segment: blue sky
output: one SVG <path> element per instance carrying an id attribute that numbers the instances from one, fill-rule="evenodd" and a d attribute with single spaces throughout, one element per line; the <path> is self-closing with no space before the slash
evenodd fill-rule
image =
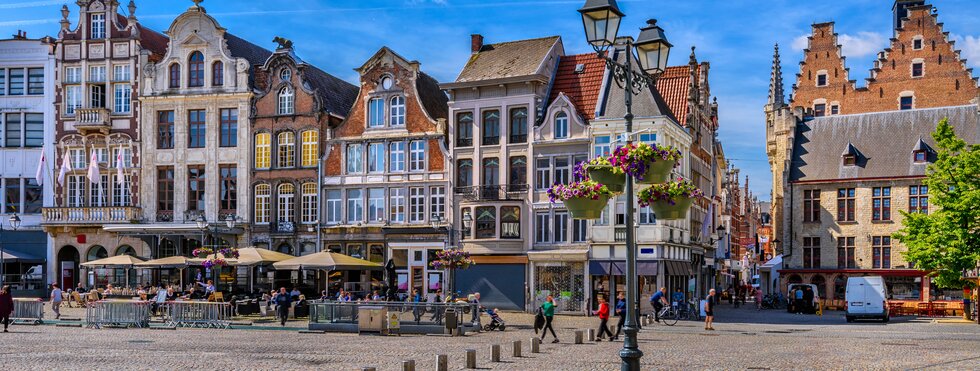
<path id="1" fill-rule="evenodd" d="M 862 85 L 875 53 L 886 47 L 892 30 L 891 0 L 804 1 L 786 0 L 767 1 L 749 0 L 619 0 L 620 7 L 627 15 L 619 34 L 635 36 L 647 18 L 657 18 L 675 47 L 669 60 L 672 65 L 686 64 L 691 46 L 696 45 L 698 57 L 711 63 L 710 86 L 720 105 L 720 134 L 727 156 L 750 177 L 750 186 L 760 199 L 770 199 L 770 175 L 766 161 L 763 106 L 766 102 L 773 43 L 780 43 L 788 94 L 812 23 L 834 21 L 853 77 Z M 422 62 L 422 69 L 442 82 L 453 80 L 469 56 L 469 34 L 482 33 L 488 43 L 555 35 L 562 36 L 567 54 L 584 53 L 592 50 L 584 41 L 580 17 L 576 11 L 585 0 L 356 0 L 230 1 L 206 0 L 201 4 L 230 32 L 271 49 L 275 35 L 292 39 L 300 57 L 352 83 L 358 79 L 354 69 L 385 44 L 404 56 Z M 74 1 L 24 0 L 0 0 L 0 35 L 11 35 L 21 28 L 31 37 L 58 34 L 61 5 L 68 2 L 73 26 L 78 17 Z M 980 2 L 973 0 L 932 0 L 944 24 L 971 67 L 980 67 L 980 30 L 971 25 L 980 24 Z M 137 1 L 137 17 L 148 27 L 162 31 L 193 2 L 186 0 Z M 129 0 L 120 0 L 123 9 Z"/>

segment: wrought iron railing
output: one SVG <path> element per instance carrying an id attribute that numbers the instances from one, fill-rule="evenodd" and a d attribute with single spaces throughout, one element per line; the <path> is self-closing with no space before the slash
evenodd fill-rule
<path id="1" fill-rule="evenodd" d="M 526 143 L 527 141 L 527 134 L 513 134 L 509 136 L 509 143 Z"/>
<path id="2" fill-rule="evenodd" d="M 484 136 L 482 139 L 482 145 L 495 145 L 499 144 L 500 138 L 499 136 Z"/>
<path id="3" fill-rule="evenodd" d="M 528 184 L 517 184 L 513 185 L 490 185 L 474 186 L 454 187 L 454 194 L 461 199 L 465 201 L 474 201 L 478 200 L 483 201 L 519 200 L 523 199 L 528 188 Z"/>
<path id="4" fill-rule="evenodd" d="M 457 138 L 456 142 L 456 146 L 459 147 L 468 147 L 473 145 L 473 141 L 472 138 Z"/>

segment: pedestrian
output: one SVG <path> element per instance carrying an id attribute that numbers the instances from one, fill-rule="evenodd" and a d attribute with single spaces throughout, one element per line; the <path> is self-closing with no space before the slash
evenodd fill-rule
<path id="1" fill-rule="evenodd" d="M 559 341 L 553 327 L 554 312 L 555 306 L 554 299 L 552 295 L 548 295 L 545 300 L 541 307 L 543 315 L 545 319 L 545 324 L 542 330 L 542 335 L 541 339 L 544 340 L 549 329 L 554 338 L 553 343 L 558 343 Z"/>
<path id="2" fill-rule="evenodd" d="M 609 338 L 609 342 L 613 340 L 613 336 L 612 332 L 608 329 L 608 322 L 610 311 L 609 306 L 604 296 L 600 294 L 598 297 L 599 301 L 599 306 L 598 310 L 592 313 L 599 317 L 600 321 L 598 332 L 597 342 L 602 341 L 605 335 L 608 334 Z"/>
<path id="3" fill-rule="evenodd" d="M 804 297 L 804 293 L 802 289 L 796 289 L 794 296 L 794 308 L 797 314 L 803 314 L 804 300 L 803 302 Z"/>
<path id="4" fill-rule="evenodd" d="M 680 288 L 676 288 L 674 293 L 673 293 L 671 298 L 672 302 L 672 305 L 676 308 L 674 309 L 680 310 L 682 305 L 684 301 L 684 294 L 681 290 Z"/>
<path id="5" fill-rule="evenodd" d="M 756 288 L 755 293 L 755 299 L 757 306 L 757 310 L 761 310 L 762 308 L 762 303 L 763 295 L 761 290 Z"/>
<path id="6" fill-rule="evenodd" d="M 713 327 L 713 311 L 715 304 L 715 289 L 711 289 L 707 297 L 704 305 L 705 315 L 705 330 L 715 330 Z"/>
<path id="7" fill-rule="evenodd" d="M 626 302 L 624 294 L 621 292 L 617 294 L 617 300 L 615 308 L 615 313 L 618 317 L 617 330 L 612 339 L 617 341 L 620 334 L 625 323 L 627 308 Z"/>
<path id="8" fill-rule="evenodd" d="M 13 310 L 14 305 L 9 285 L 4 285 L 0 291 L 0 320 L 3 324 L 3 332 L 6 333 L 8 332 L 8 326 L 10 322 L 10 316 Z"/>
<path id="9" fill-rule="evenodd" d="M 277 314 L 280 319 L 281 326 L 285 326 L 286 322 L 288 318 L 289 309 L 291 305 L 292 299 L 290 295 L 287 292 L 285 287 L 281 287 L 279 292 L 275 296 L 273 299 L 277 306 Z"/>
<path id="10" fill-rule="evenodd" d="M 436 322 L 437 324 L 441 324 L 443 319 L 444 313 L 445 308 L 437 304 L 442 302 L 443 298 L 442 297 L 442 289 L 437 289 L 432 301 L 436 305 L 432 307 L 433 314 L 430 320 Z"/>
<path id="11" fill-rule="evenodd" d="M 62 295 L 62 291 L 55 282 L 51 285 L 52 289 L 50 299 L 52 309 L 55 314 L 55 319 L 60 319 L 60 306 L 63 299 Z"/>
<path id="12" fill-rule="evenodd" d="M 411 300 L 414 304 L 413 310 L 414 318 L 417 324 L 419 323 L 424 311 L 420 303 L 425 300 L 418 289 L 413 290 L 412 300 Z"/>
<path id="13" fill-rule="evenodd" d="M 661 311 L 667 303 L 666 294 L 666 287 L 661 287 L 659 291 L 655 292 L 651 297 L 650 301 L 653 307 L 654 307 L 655 321 L 659 323 L 659 317 Z"/>

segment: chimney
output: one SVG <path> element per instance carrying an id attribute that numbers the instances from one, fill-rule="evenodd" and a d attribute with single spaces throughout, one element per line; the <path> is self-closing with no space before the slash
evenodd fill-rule
<path id="1" fill-rule="evenodd" d="M 479 34 L 471 34 L 471 53 L 476 53 L 480 51 L 482 49 L 483 45 L 483 36 Z"/>
<path id="2" fill-rule="evenodd" d="M 920 6 L 925 5 L 925 0 L 895 0 L 893 7 L 893 26 L 894 32 L 897 36 L 897 31 L 901 26 L 901 20 L 907 17 L 909 7 Z"/>
<path id="3" fill-rule="evenodd" d="M 19 29 L 15 35 L 12 35 L 15 40 L 25 40 L 27 39 L 27 35 L 26 31 L 20 30 Z"/>

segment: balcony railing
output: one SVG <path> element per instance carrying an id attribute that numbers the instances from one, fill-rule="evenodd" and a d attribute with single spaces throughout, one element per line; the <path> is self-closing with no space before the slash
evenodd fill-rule
<path id="1" fill-rule="evenodd" d="M 97 131 L 107 133 L 111 126 L 110 113 L 108 109 L 104 108 L 80 108 L 76 109 L 76 117 L 75 127 L 79 132 Z"/>
<path id="2" fill-rule="evenodd" d="M 626 235 L 627 231 L 626 227 L 615 227 L 614 232 L 614 241 L 618 242 L 622 242 L 626 241 Z"/>
<path id="3" fill-rule="evenodd" d="M 139 219 L 140 212 L 140 208 L 136 207 L 58 207 L 54 208 L 42 208 L 42 224 L 95 224 L 118 223 L 128 223 L 133 222 Z"/>
<path id="4" fill-rule="evenodd" d="M 529 190 L 529 185 L 525 183 L 520 183 L 522 184 L 511 184 L 507 185 L 507 192 L 510 193 L 525 193 Z"/>
<path id="5" fill-rule="evenodd" d="M 473 145 L 473 141 L 472 138 L 457 138 L 456 142 L 456 146 L 459 147 L 468 147 Z"/>
<path id="6" fill-rule="evenodd" d="M 482 139 L 482 145 L 495 145 L 499 144 L 500 137 L 498 136 L 484 136 Z"/>
<path id="7" fill-rule="evenodd" d="M 519 184 L 515 185 L 492 185 L 476 186 L 454 187 L 454 194 L 466 201 L 490 201 L 519 200 L 524 199 L 525 195 L 527 188 L 527 184 Z"/>
<path id="8" fill-rule="evenodd" d="M 509 143 L 526 143 L 527 141 L 527 135 L 525 134 L 514 134 L 509 136 Z"/>

